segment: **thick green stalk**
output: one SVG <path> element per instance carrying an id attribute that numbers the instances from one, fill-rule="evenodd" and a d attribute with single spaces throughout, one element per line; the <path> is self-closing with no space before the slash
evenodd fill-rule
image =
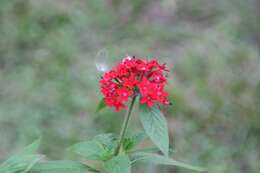
<path id="1" fill-rule="evenodd" d="M 119 140 L 118 144 L 114 153 L 115 156 L 118 155 L 123 141 L 127 128 L 129 123 L 130 117 L 133 107 L 136 97 L 135 95 L 132 99 L 132 100 L 126 114 L 121 130 L 119 138 Z"/>

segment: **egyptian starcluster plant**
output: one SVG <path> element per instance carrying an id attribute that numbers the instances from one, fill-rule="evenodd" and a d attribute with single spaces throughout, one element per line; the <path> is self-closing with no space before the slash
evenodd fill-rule
<path id="1" fill-rule="evenodd" d="M 80 155 L 85 160 L 84 162 L 69 160 L 61 160 L 37 162 L 43 157 L 34 153 L 39 144 L 39 140 L 29 146 L 19 154 L 12 157 L 0 165 L 0 173 L 84 173 L 88 172 L 101 173 L 130 173 L 132 167 L 137 164 L 146 163 L 181 167 L 195 171 L 204 171 L 204 168 L 189 165 L 172 159 L 169 155 L 169 139 L 167 126 L 167 122 L 159 108 L 171 105 L 167 98 L 168 94 L 165 90 L 165 85 L 167 85 L 167 73 L 169 72 L 165 64 L 161 64 L 156 60 L 147 60 L 135 57 L 128 56 L 121 61 L 118 65 L 103 74 L 100 81 L 100 88 L 103 98 L 99 104 L 97 110 L 98 111 L 106 107 L 114 107 L 117 113 L 121 109 L 127 109 L 121 129 L 119 137 L 113 134 L 102 134 L 95 136 L 92 140 L 81 142 L 70 147 L 70 150 Z M 126 134 L 132 111 L 136 102 L 138 102 L 139 116 L 141 122 L 144 130 L 139 133 L 128 135 Z M 148 138 L 154 143 L 155 147 L 143 148 L 137 148 L 140 143 Z M 94 167 L 87 165 L 88 161 L 98 161 L 102 164 Z"/>

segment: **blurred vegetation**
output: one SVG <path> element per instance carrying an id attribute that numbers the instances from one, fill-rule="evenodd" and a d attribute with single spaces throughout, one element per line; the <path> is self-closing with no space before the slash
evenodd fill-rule
<path id="1" fill-rule="evenodd" d="M 163 62 L 167 62 L 172 71 L 168 89 L 175 106 L 167 109 L 167 113 L 174 152 L 173 157 L 177 159 L 207 167 L 209 172 L 224 173 L 255 173 L 260 172 L 260 59 L 259 51 L 260 45 L 260 0 L 244 0 L 195 0 L 165 0 L 161 1 L 149 0 L 113 0 L 77 1 L 61 0 L 57 1 L 45 0 L 0 0 L 0 160 L 4 159 L 38 137 L 42 135 L 41 153 L 45 154 L 52 159 L 76 157 L 65 151 L 69 146 L 81 140 L 88 139 L 100 132 L 118 132 L 122 113 L 114 113 L 114 110 L 108 110 L 95 114 L 95 107 L 101 97 L 97 87 L 100 74 L 95 68 L 94 59 L 97 52 L 104 47 L 108 50 L 111 64 L 122 58 L 127 54 L 148 57 L 156 57 Z M 187 171 L 180 169 L 158 168 L 148 167 L 135 170 L 142 172 L 181 172 Z M 136 118 L 137 112 L 132 121 L 136 128 L 140 128 L 140 124 Z"/>

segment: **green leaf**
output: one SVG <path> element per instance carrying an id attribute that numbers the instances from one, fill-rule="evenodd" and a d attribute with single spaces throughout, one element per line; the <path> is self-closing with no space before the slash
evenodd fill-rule
<path id="1" fill-rule="evenodd" d="M 164 155 L 168 156 L 169 150 L 169 140 L 167 124 L 166 120 L 161 111 L 154 106 L 151 108 L 150 108 L 146 105 L 140 105 L 140 118 L 146 133 L 157 147 L 162 151 Z"/>
<path id="2" fill-rule="evenodd" d="M 132 155 L 131 164 L 134 164 L 139 162 L 144 163 L 150 163 L 162 165 L 167 165 L 176 166 L 192 170 L 197 171 L 205 171 L 205 169 L 200 167 L 194 166 L 177 161 L 167 157 L 151 153 L 147 153 L 141 152 L 140 153 L 136 153 Z"/>
<path id="3" fill-rule="evenodd" d="M 41 163 L 34 167 L 30 172 L 31 173 L 79 173 L 94 172 L 99 173 L 99 171 L 92 168 L 88 166 L 76 161 L 66 160 L 58 160 L 56 161 L 48 161 L 44 163 Z"/>
<path id="4" fill-rule="evenodd" d="M 3 173 L 14 173 L 18 172 L 21 173 L 25 173 L 29 171 L 43 156 L 34 154 L 38 148 L 40 143 L 40 138 L 33 143 L 26 147 L 23 151 L 18 154 L 11 157 L 0 165 L 0 172 Z"/>
<path id="5" fill-rule="evenodd" d="M 42 159 L 43 156 L 41 155 L 22 155 L 20 156 L 14 156 L 7 160 L 3 163 L 0 166 L 0 172 L 3 173 L 17 173 L 15 172 L 23 173 L 27 173 L 38 161 Z"/>
<path id="6" fill-rule="evenodd" d="M 39 147 L 41 139 L 39 139 L 37 140 L 25 148 L 19 155 L 34 154 L 37 150 Z"/>
<path id="7" fill-rule="evenodd" d="M 133 141 L 134 146 L 138 145 L 139 144 L 146 139 L 147 136 L 146 136 L 145 132 L 141 132 L 137 133 L 131 136 L 131 140 Z"/>
<path id="8" fill-rule="evenodd" d="M 74 152 L 82 156 L 87 159 L 92 160 L 103 160 L 102 157 L 102 155 L 104 155 L 105 150 L 102 145 L 100 145 L 97 143 L 93 141 L 86 141 L 88 142 L 83 142 L 73 145 L 70 149 Z"/>
<path id="9" fill-rule="evenodd" d="M 144 132 L 140 132 L 138 133 L 137 133 L 129 137 L 124 138 L 123 141 L 122 145 L 124 150 L 127 151 L 131 150 L 132 149 L 137 145 L 143 141 L 146 137 L 146 134 Z"/>
<path id="10" fill-rule="evenodd" d="M 144 152 L 152 153 L 161 151 L 156 147 L 150 147 L 148 148 L 144 148 L 138 149 L 131 151 L 131 153 Z"/>
<path id="11" fill-rule="evenodd" d="M 117 143 L 117 139 L 112 133 L 109 133 L 105 134 L 100 134 L 94 137 L 93 141 L 95 141 L 101 144 L 106 147 L 106 148 L 110 150 L 114 149 L 114 148 Z"/>
<path id="12" fill-rule="evenodd" d="M 116 147 L 117 141 L 113 136 L 112 134 L 103 134 L 101 135 L 97 135 L 93 140 L 79 143 L 72 146 L 70 149 L 71 150 L 76 153 L 80 155 L 89 160 L 98 160 L 105 161 L 109 159 L 113 156 L 114 151 Z"/>
<path id="13" fill-rule="evenodd" d="M 96 112 L 98 112 L 105 108 L 106 106 L 104 99 L 105 98 L 101 99 L 99 103 L 98 104 L 97 109 L 96 107 Z"/>
<path id="14" fill-rule="evenodd" d="M 42 159 L 44 157 L 41 155 L 35 155 L 34 154 L 35 158 L 31 160 L 29 164 L 27 165 L 26 169 L 21 172 L 22 173 L 26 173 L 30 171 L 36 163 Z"/>
<path id="15" fill-rule="evenodd" d="M 129 153 L 132 153 L 142 152 L 151 153 L 156 153 L 160 151 L 157 147 L 149 147 L 147 148 L 143 148 L 134 150 Z M 175 152 L 172 148 L 169 148 L 169 153 L 172 154 Z"/>
<path id="16" fill-rule="evenodd" d="M 132 140 L 130 139 L 132 138 L 124 138 L 122 144 L 122 148 L 123 146 L 124 151 L 128 151 L 132 149 L 134 146 L 134 144 Z"/>
<path id="17" fill-rule="evenodd" d="M 110 160 L 105 163 L 105 168 L 108 173 L 130 173 L 131 171 L 131 163 L 127 155 L 121 155 L 114 157 Z"/>

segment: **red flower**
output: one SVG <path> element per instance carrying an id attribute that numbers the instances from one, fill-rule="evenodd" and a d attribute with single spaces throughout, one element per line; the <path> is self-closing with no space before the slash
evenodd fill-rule
<path id="1" fill-rule="evenodd" d="M 128 89 L 129 88 L 124 87 L 126 88 L 121 87 L 123 88 L 120 88 L 117 90 L 118 98 L 119 101 L 126 101 L 127 102 L 128 101 L 128 97 L 132 96 L 133 95 L 133 91 Z"/>
<path id="2" fill-rule="evenodd" d="M 128 56 L 121 61 L 116 67 L 109 71 L 105 73 L 100 81 L 100 88 L 107 106 L 116 108 L 116 111 L 126 107 L 124 103 L 127 102 L 129 97 L 136 95 L 140 95 L 140 104 L 147 104 L 150 108 L 155 103 L 160 103 L 164 105 L 170 104 L 167 100 L 168 93 L 164 89 L 165 85 L 167 82 L 166 75 L 165 73 L 169 71 L 163 63 L 162 65 L 156 60 L 152 60 L 150 61 Z"/>

